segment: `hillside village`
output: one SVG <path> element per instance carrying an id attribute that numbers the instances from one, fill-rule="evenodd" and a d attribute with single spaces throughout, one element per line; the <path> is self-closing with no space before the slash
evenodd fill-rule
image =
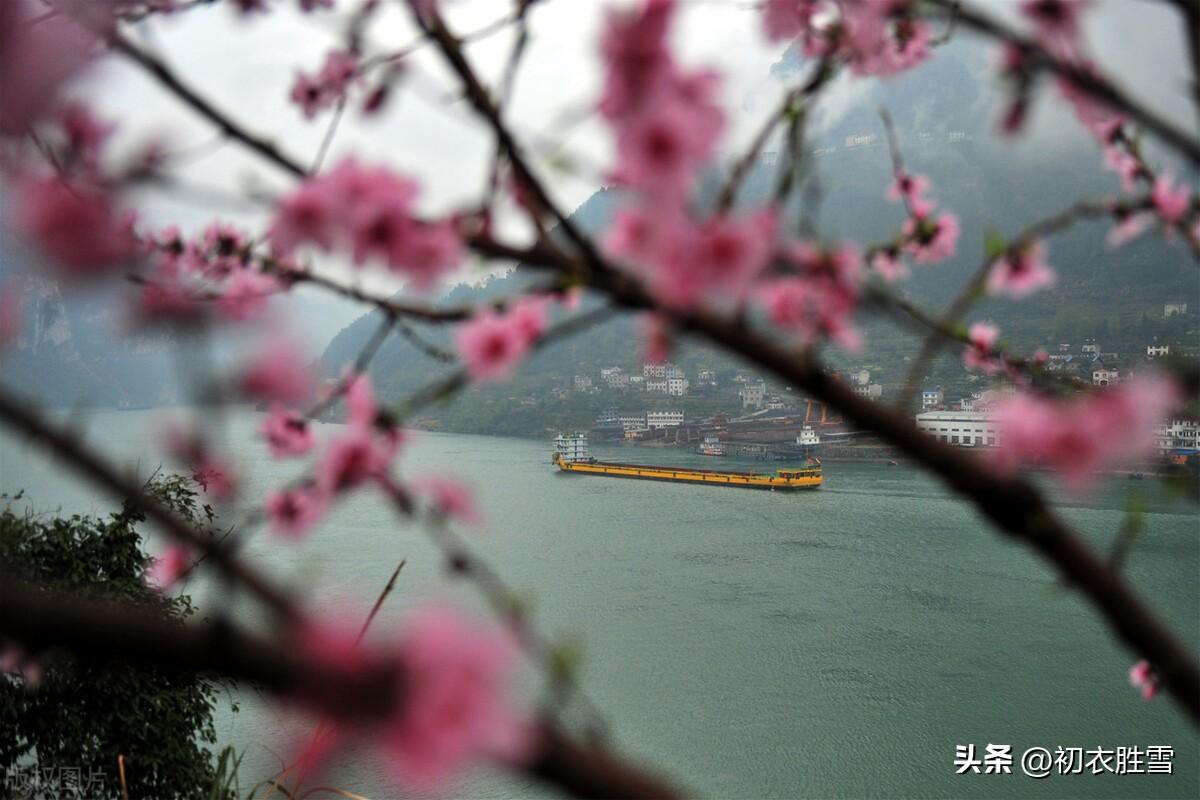
<path id="1" fill-rule="evenodd" d="M 719 436 L 723 423 L 782 418 L 819 427 L 842 425 L 840 418 L 832 418 L 804 395 L 752 371 L 700 365 L 689 373 L 682 365 L 671 363 L 612 364 L 561 379 L 546 397 L 511 398 L 526 406 L 547 404 L 575 409 L 570 427 L 591 429 L 597 437 L 635 442 L 691 443 L 699 430 Z M 1043 345 L 1044 370 L 1052 376 L 1098 387 L 1112 386 L 1167 363 L 1200 365 L 1198 349 L 1183 343 L 1194 336 L 1165 337 L 1153 335 L 1135 345 L 1112 346 L 1095 336 Z M 990 413 L 993 404 L 1012 391 L 1008 384 L 960 368 L 942 383 L 922 385 L 909 404 L 919 427 L 950 444 L 967 447 L 996 446 L 999 435 Z M 838 374 L 856 394 L 873 401 L 897 402 L 906 386 L 891 373 L 865 365 L 854 365 Z M 1192 458 L 1200 441 L 1195 417 L 1181 416 L 1166 423 L 1160 433 L 1158 445 L 1163 455 Z M 1183 301 L 1163 305 L 1163 318 L 1195 320 L 1196 310 Z"/>

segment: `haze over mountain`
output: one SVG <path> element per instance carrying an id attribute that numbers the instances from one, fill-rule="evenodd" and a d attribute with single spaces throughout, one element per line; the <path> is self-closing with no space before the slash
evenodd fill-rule
<path id="1" fill-rule="evenodd" d="M 926 308 L 939 309 L 955 296 L 981 262 L 989 230 L 1010 237 L 1030 222 L 1065 208 L 1078 200 L 1115 196 L 1120 189 L 1116 176 L 1101 169 L 1099 147 L 1074 124 L 1061 139 L 1036 149 L 1016 147 L 996 137 L 990 104 L 980 101 L 990 79 L 979 54 L 964 43 L 945 47 L 929 65 L 886 84 L 878 83 L 810 140 L 812 178 L 795 195 L 803 197 L 815 182 L 820 191 L 817 203 L 794 202 L 789 211 L 793 223 L 807 211 L 824 234 L 866 243 L 888 239 L 903 221 L 903 210 L 883 196 L 893 170 L 879 113 L 885 93 L 907 169 L 929 176 L 938 206 L 955 212 L 963 223 L 956 257 L 933 266 L 914 266 L 912 278 L 895 288 Z M 993 320 L 1012 344 L 1029 350 L 1056 337 L 1117 331 L 1145 315 L 1161 315 L 1163 302 L 1196 300 L 1197 281 L 1184 246 L 1152 232 L 1116 251 L 1105 249 L 1104 238 L 1110 221 L 1080 223 L 1048 241 L 1049 260 L 1058 273 L 1057 285 L 1026 300 L 988 299 L 970 317 Z M 608 365 L 635 367 L 640 359 L 640 331 L 627 316 L 532 357 L 510 385 L 476 390 L 491 398 L 540 392 L 579 373 L 593 374 Z M 449 369 L 400 337 L 393 337 L 376 356 L 370 371 L 385 395 L 397 396 L 426 384 Z M 901 355 L 912 355 L 912 334 L 885 321 L 859 315 L 867 337 L 866 352 L 852 357 L 831 350 L 834 363 L 897 365 Z M 378 324 L 369 313 L 336 336 L 321 359 L 332 375 L 351 361 Z M 514 293 L 535 278 L 519 270 L 478 287 L 459 285 L 443 301 L 451 306 Z M 602 232 L 621 200 L 619 191 L 601 190 L 571 215 L 585 231 Z M 739 203 L 747 208 L 761 202 L 772 190 L 777 169 L 769 152 L 749 174 Z M 448 330 L 418 326 L 422 337 L 440 347 L 453 349 Z M 703 182 L 696 205 L 713 201 L 723 176 L 713 173 Z M 714 364 L 721 360 L 693 347 L 676 356 L 686 362 Z M 788 70 L 786 57 L 776 71 Z M 465 418 L 478 415 L 444 413 Z"/>

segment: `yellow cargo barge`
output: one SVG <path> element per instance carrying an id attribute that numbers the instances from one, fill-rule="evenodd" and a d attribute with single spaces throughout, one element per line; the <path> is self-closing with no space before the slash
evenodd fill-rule
<path id="1" fill-rule="evenodd" d="M 551 460 L 561 471 L 581 474 L 680 482 L 711 485 L 786 491 L 819 488 L 823 481 L 823 471 L 819 461 L 811 458 L 804 467 L 778 470 L 774 473 L 735 472 L 677 467 L 625 464 L 598 461 L 587 454 L 585 437 L 577 435 L 569 437 L 559 436 L 556 440 L 557 449 Z"/>

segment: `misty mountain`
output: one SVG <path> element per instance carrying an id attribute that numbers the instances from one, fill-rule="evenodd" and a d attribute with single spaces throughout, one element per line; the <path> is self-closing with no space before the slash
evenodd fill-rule
<path id="1" fill-rule="evenodd" d="M 958 215 L 963 225 L 956 257 L 933 266 L 913 265 L 913 276 L 895 289 L 931 311 L 945 306 L 980 266 L 989 231 L 1009 238 L 1033 220 L 1062 210 L 1078 200 L 1113 196 L 1120 190 L 1116 177 L 1101 169 L 1099 147 L 1073 124 L 1061 141 L 1039 152 L 1019 151 L 994 135 L 994 114 L 980 96 L 990 91 L 980 59 L 969 47 L 949 48 L 927 66 L 886 83 L 878 82 L 853 106 L 809 139 L 807 177 L 785 216 L 793 225 L 807 217 L 826 235 L 867 243 L 889 239 L 904 220 L 903 208 L 884 197 L 893 170 L 879 110 L 886 99 L 906 168 L 930 177 L 937 205 Z M 1058 285 L 1025 300 L 987 299 L 970 318 L 994 320 L 1009 343 L 1027 350 L 1062 336 L 1117 333 L 1145 315 L 1160 316 L 1163 302 L 1196 300 L 1197 279 L 1184 246 L 1151 233 L 1117 251 L 1106 250 L 1103 237 L 1111 222 L 1082 222 L 1048 240 L 1048 258 L 1058 273 Z M 609 365 L 634 367 L 640 357 L 640 336 L 634 319 L 622 318 L 534 356 L 509 387 L 480 391 L 513 395 L 537 391 Z M 421 387 L 449 369 L 397 336 L 379 352 L 370 371 L 384 393 L 393 396 Z M 912 352 L 912 334 L 886 321 L 862 318 L 868 349 L 856 357 L 832 352 L 834 364 L 894 365 Z M 342 331 L 325 351 L 321 361 L 332 374 L 351 362 L 378 323 L 369 313 Z M 452 306 L 513 294 L 536 277 L 520 270 L 477 287 L 458 285 L 444 298 Z M 748 175 L 738 201 L 742 208 L 754 207 L 770 196 L 778 177 L 778 156 L 767 151 Z M 620 192 L 602 189 L 572 214 L 572 219 L 588 233 L 601 234 L 621 200 Z M 703 179 L 694 204 L 701 208 L 714 202 L 725 174 L 715 171 Z M 420 336 L 442 348 L 452 349 L 451 330 L 419 325 Z M 692 346 L 676 356 L 682 362 L 720 363 L 715 355 Z"/>

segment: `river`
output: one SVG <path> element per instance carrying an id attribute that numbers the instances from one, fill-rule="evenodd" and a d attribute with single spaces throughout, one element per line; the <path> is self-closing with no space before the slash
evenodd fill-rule
<path id="1" fill-rule="evenodd" d="M 488 522 L 469 539 L 531 603 L 538 625 L 552 636 L 577 636 L 585 652 L 581 681 L 604 710 L 619 747 L 704 795 L 719 797 L 1200 797 L 1200 738 L 1168 698 L 1144 703 L 1126 683 L 1133 657 L 1115 643 L 1096 615 L 1031 552 L 998 536 L 971 509 L 931 479 L 907 468 L 851 463 L 827 464 L 826 485 L 817 492 L 782 494 L 559 474 L 550 464 L 548 442 L 417 432 L 399 462 L 401 475 L 457 474 L 475 487 Z M 479 606 L 471 588 L 447 582 L 442 562 L 421 531 L 398 520 L 376 499 L 341 505 L 308 541 L 298 546 L 256 534 L 246 554 L 321 608 L 368 606 L 402 557 L 409 563 L 375 630 L 385 632 L 414 601 L 433 596 Z M 1174 498 L 1157 482 L 1112 479 L 1083 501 L 1055 494 L 1060 512 L 1101 549 L 1112 544 L 1131 492 L 1145 496 L 1147 530 L 1128 563 L 1129 578 L 1194 649 L 1200 647 L 1200 525 L 1196 506 Z M 1020 774 L 1020 756 L 1028 747 L 1145 747 L 1173 747 L 1173 775 L 1054 775 L 1039 781 Z M 109 506 L 18 437 L 0 437 L 0 491 L 26 490 L 21 502 L 38 510 L 105 511 Z M 271 770 L 291 719 L 242 691 L 240 714 L 218 713 L 219 734 L 246 751 L 242 788 Z M 159 462 L 157 412 L 112 412 L 77 419 L 82 436 L 148 471 Z M 297 464 L 273 462 L 250 434 L 256 415 L 239 412 L 229 423 L 233 453 L 251 478 L 244 495 L 255 499 L 296 472 Z M 954 774 L 955 746 L 973 744 L 980 756 L 988 743 L 1013 746 L 1014 774 Z M 610 445 L 597 453 L 611 459 L 733 467 L 736 463 L 667 450 Z M 462 796 L 527 796 L 536 787 L 494 774 L 474 774 L 457 789 Z M 373 797 L 392 795 L 367 757 L 335 775 L 339 786 Z M 202 611 L 224 603 L 249 612 L 250 603 L 204 584 L 193 587 Z"/>

